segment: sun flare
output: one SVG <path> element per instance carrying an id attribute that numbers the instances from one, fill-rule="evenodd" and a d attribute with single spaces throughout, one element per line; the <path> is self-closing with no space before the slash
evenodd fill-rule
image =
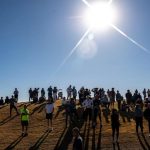
<path id="1" fill-rule="evenodd" d="M 110 3 L 98 2 L 100 3 L 95 3 L 89 7 L 88 8 L 86 11 L 85 16 L 85 21 L 89 28 L 90 27 L 91 27 L 95 29 L 105 29 L 109 27 L 109 25 L 114 23 L 116 19 L 116 14 L 115 10 L 114 10 L 112 5 Z"/>

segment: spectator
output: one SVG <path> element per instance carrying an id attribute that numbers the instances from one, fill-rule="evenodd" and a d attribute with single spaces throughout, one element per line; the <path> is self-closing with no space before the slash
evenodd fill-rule
<path id="1" fill-rule="evenodd" d="M 16 100 L 13 95 L 12 98 L 10 100 L 10 118 L 12 114 L 12 109 L 16 109 L 15 110 L 18 116 L 19 114 L 16 104 Z"/>
<path id="2" fill-rule="evenodd" d="M 141 108 L 139 104 L 136 104 L 135 111 L 135 115 L 136 129 L 137 134 L 138 133 L 138 129 L 140 126 L 142 134 L 143 132 L 143 113 Z"/>
<path id="3" fill-rule="evenodd" d="M 47 89 L 48 93 L 48 99 L 51 98 L 52 98 L 52 94 L 53 90 L 51 86 Z"/>
<path id="4" fill-rule="evenodd" d="M 33 92 L 31 87 L 28 92 L 29 94 L 29 103 L 30 101 L 31 100 L 33 99 Z"/>
<path id="5" fill-rule="evenodd" d="M 52 123 L 53 116 L 54 108 L 53 99 L 51 99 L 53 98 L 49 99 L 45 107 L 46 117 L 48 125 L 48 130 L 53 130 Z M 51 127 L 50 129 L 50 125 L 51 123 Z"/>
<path id="6" fill-rule="evenodd" d="M 150 103 L 148 103 L 148 105 L 144 112 L 144 116 L 148 123 L 149 135 L 150 138 Z"/>
<path id="7" fill-rule="evenodd" d="M 14 94 L 14 98 L 15 98 L 17 102 L 18 100 L 18 98 L 19 92 L 17 88 L 15 88 Z"/>
<path id="8" fill-rule="evenodd" d="M 6 96 L 5 101 L 6 104 L 9 104 L 10 102 L 9 98 L 10 97 Z"/>
<path id="9" fill-rule="evenodd" d="M 112 133 L 113 143 L 115 143 L 115 139 L 114 141 L 115 137 L 115 132 L 116 134 L 116 142 L 118 142 L 119 134 L 119 125 L 120 127 L 119 119 L 119 115 L 116 109 L 112 109 L 111 121 Z"/>
<path id="10" fill-rule="evenodd" d="M 4 105 L 4 101 L 2 96 L 0 100 L 0 105 Z"/>
<path id="11" fill-rule="evenodd" d="M 73 145 L 73 150 L 83 150 L 84 149 L 83 146 L 83 140 L 81 136 L 80 135 L 79 129 L 76 127 L 75 128 L 74 127 L 72 131 L 73 133 L 74 138 L 75 137 Z"/>

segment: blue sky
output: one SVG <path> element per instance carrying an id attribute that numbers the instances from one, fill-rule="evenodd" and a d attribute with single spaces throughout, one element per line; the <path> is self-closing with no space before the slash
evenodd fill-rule
<path id="1" fill-rule="evenodd" d="M 117 89 L 123 92 L 128 88 L 132 90 L 136 88 L 141 89 L 145 87 L 149 89 L 150 77 L 150 68 L 149 64 L 150 60 L 150 54 L 146 53 L 138 47 L 125 38 L 118 32 L 111 28 L 105 32 L 91 32 L 94 36 L 93 42 L 94 42 L 97 48 L 96 56 L 90 59 L 83 59 L 75 52 L 58 72 L 54 74 L 56 70 L 87 29 L 87 26 L 84 24 L 82 19 L 74 16 L 81 16 L 86 8 L 86 7 L 81 0 L 12 0 L 0 0 L 0 52 L 1 56 L 0 63 L 0 96 L 11 95 L 16 86 L 20 92 L 20 99 L 24 100 L 27 99 L 28 93 L 28 89 L 31 87 L 42 87 L 46 88 L 50 85 L 65 89 L 69 84 L 73 84 L 78 88 L 83 85 L 84 85 L 90 88 L 95 86 L 107 88 L 115 87 Z M 150 39 L 149 19 L 150 13 L 150 0 L 114 0 L 113 3 L 119 15 L 115 25 L 118 27 L 128 35 L 148 49 L 150 49 L 149 39 Z"/>

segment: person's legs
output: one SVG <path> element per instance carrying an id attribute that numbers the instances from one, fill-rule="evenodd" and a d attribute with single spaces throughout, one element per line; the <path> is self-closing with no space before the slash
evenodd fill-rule
<path id="1" fill-rule="evenodd" d="M 22 135 L 24 135 L 24 126 L 22 122 Z"/>
<path id="2" fill-rule="evenodd" d="M 10 106 L 10 118 L 12 114 L 12 106 Z"/>
<path id="3" fill-rule="evenodd" d="M 143 131 L 143 118 L 141 117 L 140 116 L 139 123 L 141 130 L 142 133 Z"/>
<path id="4" fill-rule="evenodd" d="M 119 136 L 119 126 L 117 126 L 116 129 L 116 142 L 118 142 Z"/>
<path id="5" fill-rule="evenodd" d="M 115 131 L 115 127 L 112 126 L 112 134 L 113 144 L 114 142 Z"/>
<path id="6" fill-rule="evenodd" d="M 18 116 L 19 113 L 18 110 L 16 106 L 12 107 L 14 108 Z"/>
<path id="7" fill-rule="evenodd" d="M 135 120 L 136 124 L 136 132 L 138 133 L 139 120 L 136 116 Z"/>

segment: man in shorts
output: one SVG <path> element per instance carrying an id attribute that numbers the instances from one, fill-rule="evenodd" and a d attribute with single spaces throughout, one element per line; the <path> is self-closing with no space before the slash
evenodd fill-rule
<path id="1" fill-rule="evenodd" d="M 24 106 L 20 111 L 21 115 L 21 119 L 22 131 L 22 136 L 27 136 L 28 135 L 28 131 L 29 117 L 29 110 L 28 110 L 26 105 L 24 105 Z"/>
<path id="2" fill-rule="evenodd" d="M 50 123 L 51 125 L 51 130 L 53 130 L 52 123 L 52 121 L 54 109 L 53 99 L 51 99 L 53 98 L 49 99 L 45 107 L 46 119 L 47 119 L 48 127 L 48 131 L 50 128 Z"/>

